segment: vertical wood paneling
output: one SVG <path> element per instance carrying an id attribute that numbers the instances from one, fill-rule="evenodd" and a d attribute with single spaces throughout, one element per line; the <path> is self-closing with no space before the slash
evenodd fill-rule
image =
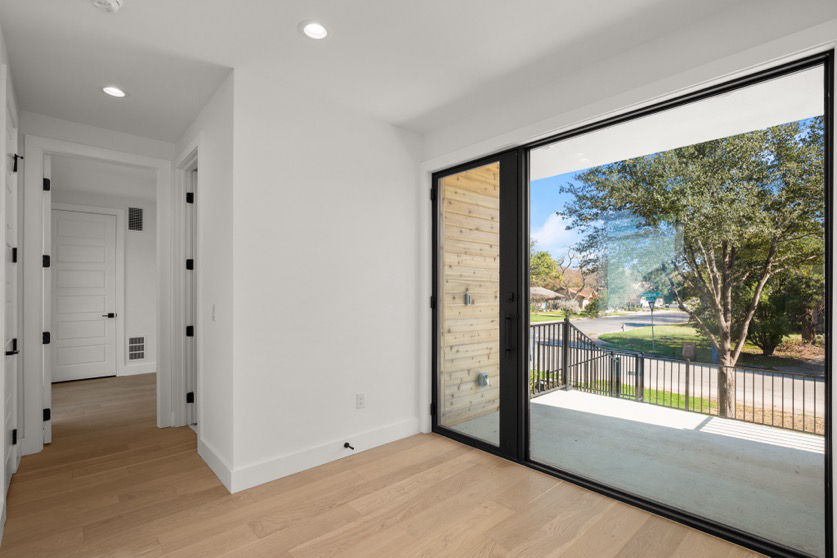
<path id="1" fill-rule="evenodd" d="M 439 377 L 440 424 L 449 427 L 497 410 L 499 406 L 499 191 L 499 162 L 443 178 L 439 184 L 440 207 L 440 296 L 439 323 L 441 328 Z M 487 387 L 478 387 L 477 378 L 480 372 L 488 373 L 491 384 Z M 471 293 L 472 304 L 465 305 L 465 292 Z"/>

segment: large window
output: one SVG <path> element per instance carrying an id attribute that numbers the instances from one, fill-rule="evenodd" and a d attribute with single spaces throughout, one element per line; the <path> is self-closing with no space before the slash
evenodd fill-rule
<path id="1" fill-rule="evenodd" d="M 826 553 L 825 459 L 827 422 L 827 258 L 825 69 L 821 64 L 536 147 L 530 151 L 530 228 L 529 459 L 803 554 L 822 556 Z"/>

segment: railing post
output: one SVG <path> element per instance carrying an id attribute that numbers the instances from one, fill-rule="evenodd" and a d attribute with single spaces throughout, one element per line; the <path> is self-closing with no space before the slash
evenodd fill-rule
<path id="1" fill-rule="evenodd" d="M 685 390 L 685 411 L 690 409 L 689 403 L 690 397 L 690 363 L 689 359 L 685 359 L 685 383 L 686 381 Z"/>
<path id="2" fill-rule="evenodd" d="M 644 354 L 641 352 L 636 355 L 635 370 L 635 396 L 637 401 L 644 401 L 644 360 L 645 362 Z"/>
<path id="3" fill-rule="evenodd" d="M 621 361 L 615 356 L 614 352 L 610 352 L 610 360 L 613 371 L 611 382 L 611 395 L 618 398 L 621 397 Z"/>
<path id="4" fill-rule="evenodd" d="M 571 369 L 569 361 L 570 357 L 569 345 L 570 341 L 570 323 L 569 316 L 566 316 L 562 325 L 562 342 L 561 346 L 562 356 L 561 360 L 563 375 L 564 388 L 568 390 L 571 388 L 572 384 L 569 377 Z"/>

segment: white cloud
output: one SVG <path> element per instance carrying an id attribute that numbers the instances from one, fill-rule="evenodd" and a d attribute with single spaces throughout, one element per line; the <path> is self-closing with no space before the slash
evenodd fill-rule
<path id="1" fill-rule="evenodd" d="M 555 257 L 566 255 L 567 251 L 581 239 L 581 237 L 576 230 L 567 230 L 570 221 L 552 213 L 543 224 L 540 228 L 533 230 L 531 234 L 532 239 L 537 242 L 536 249 L 548 251 Z"/>

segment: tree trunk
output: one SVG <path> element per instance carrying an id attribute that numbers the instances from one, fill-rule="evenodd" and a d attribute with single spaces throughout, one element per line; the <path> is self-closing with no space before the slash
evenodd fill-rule
<path id="1" fill-rule="evenodd" d="M 735 367 L 721 364 L 718 369 L 718 382 L 719 416 L 731 418 L 735 418 L 735 395 L 736 391 L 735 384 Z"/>
<path id="2" fill-rule="evenodd" d="M 735 371 L 733 359 L 731 333 L 730 328 L 722 326 L 720 332 L 718 378 L 718 406 L 719 416 L 726 417 L 735 418 Z"/>
<path id="3" fill-rule="evenodd" d="M 815 329 L 817 317 L 815 307 L 806 309 L 802 319 L 801 336 L 804 343 L 810 344 L 814 344 L 816 339 L 816 334 Z"/>

